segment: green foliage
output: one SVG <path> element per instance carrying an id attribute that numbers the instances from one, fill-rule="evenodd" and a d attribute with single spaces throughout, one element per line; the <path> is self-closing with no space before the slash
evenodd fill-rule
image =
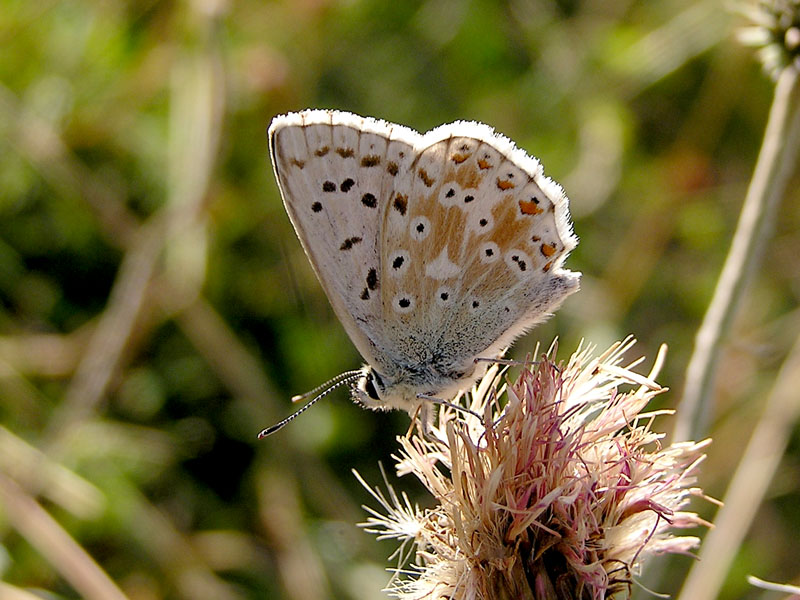
<path id="1" fill-rule="evenodd" d="M 339 108 L 403 123 L 421 131 L 459 118 L 487 122 L 543 161 L 547 174 L 565 185 L 581 242 L 567 264 L 583 273 L 582 292 L 570 298 L 559 314 L 516 344 L 516 357 L 557 336 L 566 357 L 582 337 L 603 347 L 633 331 L 641 353 L 653 357 L 662 341 L 672 348 L 660 382 L 674 389 L 662 402 L 675 407 L 693 340 L 723 262 L 760 142 L 772 91 L 752 56 L 732 39 L 736 21 L 713 2 L 512 2 L 478 1 L 208 2 L 5 2 L 0 18 L 0 465 L 0 579 L 20 588 L 47 589 L 53 598 L 89 597 L 52 555 L 77 556 L 18 524 L 37 516 L 12 509 L 8 488 L 36 499 L 132 600 L 167 598 L 380 598 L 391 543 L 378 543 L 355 527 L 369 498 L 350 473 L 354 467 L 373 483 L 409 424 L 407 415 L 366 413 L 339 393 L 274 437 L 258 443 L 256 433 L 292 410 L 288 399 L 359 363 L 360 358 L 335 318 L 283 211 L 268 159 L 265 130 L 274 114 L 308 107 Z M 795 179 L 779 215 L 777 230 L 720 368 L 713 444 L 702 484 L 711 495 L 722 495 L 734 464 L 777 365 L 795 336 L 784 315 L 797 303 L 800 187 Z M 795 483 L 763 506 L 741 559 L 749 564 L 766 525 L 774 541 L 759 558 L 760 576 L 783 581 L 797 576 L 796 564 L 779 552 L 796 553 L 797 526 L 798 489 Z M 659 591 L 675 592 L 688 560 L 660 583 Z M 735 581 L 726 597 L 756 597 Z M 798 462 L 797 444 L 785 461 Z"/>

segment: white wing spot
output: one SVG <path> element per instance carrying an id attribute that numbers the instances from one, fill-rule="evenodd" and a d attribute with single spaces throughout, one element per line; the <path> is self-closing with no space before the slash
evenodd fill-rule
<path id="1" fill-rule="evenodd" d="M 406 314 L 412 311 L 415 306 L 415 299 L 413 295 L 404 292 L 400 292 L 394 298 L 392 304 L 395 311 L 402 314 Z"/>
<path id="2" fill-rule="evenodd" d="M 480 245 L 480 261 L 485 264 L 493 263 L 500 257 L 500 250 L 498 246 L 495 242 L 490 241 Z"/>
<path id="3" fill-rule="evenodd" d="M 423 216 L 419 216 L 411 221 L 409 231 L 412 238 L 417 241 L 422 241 L 429 235 L 431 228 L 430 220 Z"/>
<path id="4" fill-rule="evenodd" d="M 492 230 L 494 226 L 494 219 L 490 213 L 483 214 L 477 213 L 473 213 L 469 215 L 468 225 L 468 229 L 477 233 L 480 234 L 486 233 Z"/>
<path id="5" fill-rule="evenodd" d="M 426 266 L 425 273 L 427 276 L 437 280 L 443 280 L 451 278 L 461 273 L 461 268 L 449 260 L 447 252 L 447 245 L 442 250 L 438 257 L 431 262 Z"/>
<path id="6" fill-rule="evenodd" d="M 522 276 L 534 266 L 529 255 L 523 251 L 518 249 L 510 249 L 505 255 L 505 263 L 511 270 L 521 276 Z"/>
<path id="7" fill-rule="evenodd" d="M 442 206 L 449 207 L 455 206 L 459 207 L 461 206 L 460 199 L 463 195 L 462 191 L 456 182 L 450 182 L 444 185 L 443 185 L 439 193 L 439 202 Z"/>
<path id="8" fill-rule="evenodd" d="M 435 300 L 438 305 L 442 306 L 446 306 L 451 304 L 454 298 L 453 291 L 449 287 L 445 286 L 441 286 L 435 293 Z"/>

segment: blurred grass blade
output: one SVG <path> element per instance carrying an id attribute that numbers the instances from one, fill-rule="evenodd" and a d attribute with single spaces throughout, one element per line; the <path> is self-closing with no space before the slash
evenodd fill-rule
<path id="1" fill-rule="evenodd" d="M 778 80 L 762 145 L 753 176 L 743 205 L 735 235 L 711 302 L 695 340 L 695 348 L 687 369 L 685 386 L 673 434 L 673 440 L 684 440 L 702 436 L 707 429 L 716 371 L 724 337 L 728 333 L 739 308 L 750 278 L 758 268 L 766 242 L 771 238 L 774 216 L 783 196 L 790 177 L 795 170 L 800 142 L 800 75 L 797 69 L 790 67 L 784 70 Z"/>
<path id="2" fill-rule="evenodd" d="M 126 596 L 78 543 L 31 497 L 14 481 L 4 474 L 0 473 L 0 502 L 7 515 L 8 521 L 30 544 L 40 552 L 61 575 L 67 581 L 87 600 L 127 600 Z"/>

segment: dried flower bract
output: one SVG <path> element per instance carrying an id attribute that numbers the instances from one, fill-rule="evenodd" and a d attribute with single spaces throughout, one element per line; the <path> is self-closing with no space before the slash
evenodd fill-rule
<path id="1" fill-rule="evenodd" d="M 496 366 L 462 402 L 480 418 L 443 406 L 431 434 L 400 437 L 401 453 L 396 457 L 398 474 L 414 473 L 438 501 L 433 508 L 419 509 L 389 486 L 388 497 L 377 489 L 369 489 L 382 506 L 382 511 L 367 509 L 372 515 L 363 526 L 376 534 L 402 541 L 400 565 L 388 588 L 393 596 L 405 599 L 595 599 L 627 596 L 643 559 L 655 553 L 686 553 L 698 544 L 698 538 L 672 535 L 671 530 L 706 524 L 695 514 L 681 510 L 698 490 L 693 488 L 695 467 L 702 459 L 702 443 L 682 443 L 662 448 L 661 435 L 650 428 L 656 414 L 641 412 L 655 395 L 663 391 L 653 380 L 621 366 L 623 353 L 634 343 L 630 338 L 593 359 L 591 348 L 578 349 L 565 366 L 557 367 L 552 361 L 554 347 L 537 363 L 524 368 L 514 382 L 506 386 Z M 404 549 L 413 555 L 410 565 L 403 565 Z"/>

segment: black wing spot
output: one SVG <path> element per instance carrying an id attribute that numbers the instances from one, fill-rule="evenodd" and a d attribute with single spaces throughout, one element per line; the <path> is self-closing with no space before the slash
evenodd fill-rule
<path id="1" fill-rule="evenodd" d="M 464 197 L 464 203 L 469 203 L 473 201 L 475 199 L 473 195 L 468 195 Z"/>
<path id="2" fill-rule="evenodd" d="M 488 223 L 488 222 L 486 218 L 482 218 L 481 220 L 480 218 L 479 224 L 481 227 L 485 227 Z"/>
<path id="3" fill-rule="evenodd" d="M 441 300 L 443 301 L 447 301 L 449 297 L 449 294 L 446 292 L 442 292 L 440 295 Z"/>
<path id="4" fill-rule="evenodd" d="M 399 212 L 403 216 L 406 214 L 408 202 L 407 196 L 398 193 L 393 202 L 393 208 Z"/>
<path id="5" fill-rule="evenodd" d="M 404 257 L 402 256 L 398 256 L 392 261 L 392 266 L 394 269 L 398 269 L 403 265 L 404 261 Z"/>
<path id="6" fill-rule="evenodd" d="M 472 308 L 478 308 L 479 306 L 479 302 L 476 300 L 475 299 L 472 303 Z"/>
<path id="7" fill-rule="evenodd" d="M 453 188 L 449 188 L 445 195 L 447 198 L 451 198 L 455 195 L 455 191 Z"/>
<path id="8" fill-rule="evenodd" d="M 361 237 L 354 236 L 346 239 L 340 247 L 340 250 L 344 251 L 352 249 L 354 245 L 362 241 Z"/>
<path id="9" fill-rule="evenodd" d="M 335 192 L 336 190 L 336 184 L 333 182 L 328 180 L 322 183 L 322 190 L 325 192 Z"/>
<path id="10" fill-rule="evenodd" d="M 404 297 L 404 298 L 399 299 L 398 304 L 401 308 L 407 308 L 409 307 L 411 303 L 409 299 Z"/>
<path id="11" fill-rule="evenodd" d="M 365 287 L 360 295 L 360 298 L 363 300 L 368 300 L 370 297 L 369 290 Z"/>
<path id="12" fill-rule="evenodd" d="M 363 195 L 361 199 L 362 204 L 370 208 L 375 208 L 377 205 L 377 198 L 373 194 L 368 192 Z"/>
<path id="13" fill-rule="evenodd" d="M 485 251 L 485 255 L 488 257 L 493 256 L 494 252 L 492 248 L 486 248 Z"/>
<path id="14" fill-rule="evenodd" d="M 368 272 L 366 279 L 367 288 L 371 291 L 377 290 L 378 286 L 378 281 L 377 272 L 375 268 L 371 268 Z"/>
<path id="15" fill-rule="evenodd" d="M 319 201 L 315 201 L 311 206 L 312 211 L 316 213 L 321 211 L 323 208 L 323 206 Z"/>
<path id="16" fill-rule="evenodd" d="M 351 178 L 347 178 L 341 183 L 340 187 L 341 191 L 346 193 L 350 191 L 354 185 L 355 183 L 353 179 Z"/>
<path id="17" fill-rule="evenodd" d="M 425 225 L 422 223 L 418 223 L 416 227 L 416 231 L 420 233 L 422 233 L 425 229 Z"/>

